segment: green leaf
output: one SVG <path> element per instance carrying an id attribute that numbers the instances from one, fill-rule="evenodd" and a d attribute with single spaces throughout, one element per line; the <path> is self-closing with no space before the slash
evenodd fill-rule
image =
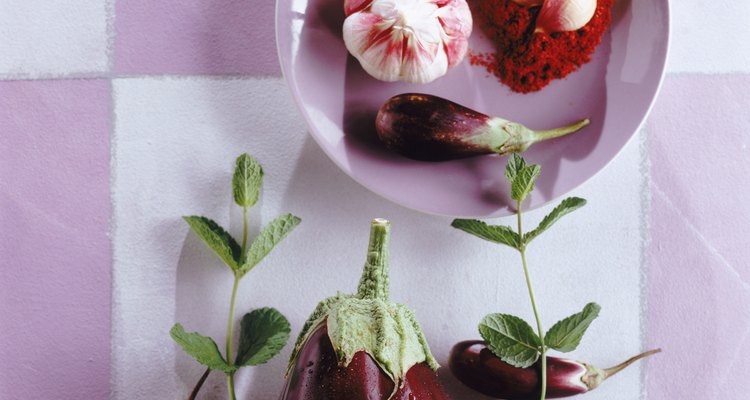
<path id="1" fill-rule="evenodd" d="M 183 218 L 190 226 L 197 236 L 205 242 L 231 269 L 236 270 L 239 268 L 239 262 L 241 251 L 239 244 L 235 241 L 233 237 L 214 221 L 208 218 L 200 216 L 185 216 Z"/>
<path id="2" fill-rule="evenodd" d="M 241 333 L 238 353 L 237 354 L 235 365 L 239 366 L 256 365 L 263 364 L 278 354 L 288 341 L 291 329 L 288 321 L 280 312 L 273 308 L 262 308 L 251 311 L 243 316 L 241 323 Z"/>
<path id="3" fill-rule="evenodd" d="M 588 303 L 581 312 L 570 316 L 556 323 L 545 335 L 545 344 L 549 347 L 562 352 L 569 352 L 575 350 L 580 343 L 581 339 L 591 323 L 599 314 L 601 307 L 595 303 Z"/>
<path id="4" fill-rule="evenodd" d="M 505 176 L 511 184 L 515 179 L 519 172 L 526 166 L 526 162 L 523 157 L 514 152 L 508 159 L 506 166 Z"/>
<path id="5" fill-rule="evenodd" d="M 452 227 L 459 229 L 478 237 L 491 242 L 503 244 L 517 249 L 519 246 L 519 237 L 517 233 L 507 226 L 489 225 L 481 221 L 466 219 L 455 219 L 451 224 Z"/>
<path id="6" fill-rule="evenodd" d="M 287 214 L 278 217 L 265 227 L 251 245 L 241 266 L 240 271 L 242 275 L 246 274 L 266 256 L 282 240 L 300 223 L 301 219 L 291 214 Z"/>
<path id="7" fill-rule="evenodd" d="M 540 355 L 541 341 L 530 325 L 520 318 L 505 314 L 489 314 L 482 319 L 479 326 L 479 331 L 489 348 L 494 354 L 507 363 L 519 368 L 525 368 L 534 364 Z"/>
<path id="8" fill-rule="evenodd" d="M 562 201 L 550 214 L 546 215 L 537 227 L 524 235 L 524 243 L 528 244 L 533 239 L 549 228 L 561 218 L 566 215 L 582 207 L 586 204 L 586 200 L 581 198 L 571 197 Z"/>
<path id="9" fill-rule="evenodd" d="M 259 197 L 263 176 L 263 171 L 261 165 L 246 153 L 239 156 L 236 160 L 236 166 L 232 181 L 233 187 L 233 193 L 235 202 L 240 206 L 245 207 L 251 207 L 256 203 Z"/>
<path id="10" fill-rule="evenodd" d="M 217 345 L 211 338 L 200 335 L 197 332 L 187 333 L 180 323 L 174 325 L 170 331 L 170 335 L 177 344 L 188 354 L 200 363 L 214 370 L 219 370 L 229 374 L 235 371 L 236 367 L 229 365 L 224 359 L 218 349 Z"/>
<path id="11" fill-rule="evenodd" d="M 540 175 L 540 166 L 536 164 L 532 164 L 524 167 L 517 174 L 514 178 L 511 185 L 511 198 L 517 201 L 522 202 L 534 188 L 535 179 Z"/>

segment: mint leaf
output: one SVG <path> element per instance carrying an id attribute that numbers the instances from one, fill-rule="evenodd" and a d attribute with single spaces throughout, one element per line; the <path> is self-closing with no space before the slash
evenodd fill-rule
<path id="1" fill-rule="evenodd" d="M 517 233 L 507 226 L 489 225 L 481 221 L 466 219 L 455 219 L 451 224 L 452 227 L 459 229 L 478 237 L 491 242 L 503 244 L 518 249 L 520 240 Z"/>
<path id="2" fill-rule="evenodd" d="M 515 179 L 519 172 L 526 166 L 526 162 L 523 157 L 514 152 L 508 159 L 506 166 L 505 175 L 509 182 L 512 183 Z"/>
<path id="3" fill-rule="evenodd" d="M 539 176 L 541 170 L 540 166 L 536 164 L 532 164 L 524 167 L 516 174 L 511 184 L 511 198 L 517 201 L 522 202 L 534 188 L 535 179 Z"/>
<path id="4" fill-rule="evenodd" d="M 575 350 L 579 344 L 585 332 L 592 322 L 599 314 L 601 307 L 595 303 L 588 303 L 581 312 L 570 316 L 558 322 L 553 326 L 549 330 L 545 335 L 545 344 L 549 347 L 562 352 L 569 352 Z"/>
<path id="5" fill-rule="evenodd" d="M 479 331 L 491 351 L 502 360 L 518 368 L 525 368 L 534 364 L 539 357 L 541 345 L 541 341 L 530 325 L 520 318 L 506 314 L 489 314 L 482 319 L 479 326 Z"/>
<path id="6" fill-rule="evenodd" d="M 240 269 L 242 275 L 246 274 L 256 265 L 282 240 L 300 223 L 301 219 L 291 214 L 287 214 L 278 217 L 269 224 L 263 230 L 253 242 L 248 251 Z"/>
<path id="7" fill-rule="evenodd" d="M 232 181 L 234 200 L 239 206 L 246 207 L 252 207 L 258 200 L 263 177 L 263 171 L 260 164 L 246 153 L 237 157 L 235 170 Z"/>
<path id="8" fill-rule="evenodd" d="M 251 311 L 243 316 L 241 324 L 241 333 L 238 353 L 236 358 L 235 365 L 239 366 L 256 365 L 263 364 L 278 354 L 288 341 L 291 329 L 288 321 L 280 312 L 273 308 L 262 308 Z"/>
<path id="9" fill-rule="evenodd" d="M 558 206 L 553 209 L 551 213 L 544 217 L 538 226 L 533 230 L 524 235 L 524 243 L 528 244 L 533 239 L 549 228 L 561 218 L 566 215 L 582 207 L 586 204 L 586 200 L 581 198 L 571 197 L 563 200 Z"/>
<path id="10" fill-rule="evenodd" d="M 183 218 L 190 226 L 195 234 L 207 244 L 233 271 L 239 269 L 239 262 L 241 251 L 239 244 L 235 241 L 233 237 L 214 221 L 208 218 L 200 216 L 185 216 Z"/>
<path id="11" fill-rule="evenodd" d="M 211 338 L 200 335 L 197 332 L 187 333 L 180 323 L 174 325 L 170 331 L 170 335 L 177 344 L 188 354 L 200 363 L 214 370 L 220 370 L 228 374 L 235 371 L 236 367 L 229 365 L 223 358 L 216 344 Z"/>

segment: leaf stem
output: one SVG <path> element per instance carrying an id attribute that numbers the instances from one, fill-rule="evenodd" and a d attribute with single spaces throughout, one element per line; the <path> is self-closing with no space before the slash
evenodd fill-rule
<path id="1" fill-rule="evenodd" d="M 242 275 L 235 270 L 235 277 L 231 297 L 229 314 L 227 326 L 226 345 L 226 359 L 228 364 L 233 365 L 232 354 L 233 330 L 236 298 L 238 287 Z M 248 207 L 243 205 L 243 237 L 241 247 L 241 252 L 240 263 L 244 263 L 247 251 L 248 227 Z M 227 376 L 228 391 L 230 400 L 236 400 L 236 397 L 234 385 L 234 371 Z"/>
<path id="2" fill-rule="evenodd" d="M 232 400 L 236 400 L 236 396 L 234 386 L 234 372 L 232 372 L 232 373 L 228 375 L 227 380 L 228 383 L 229 397 Z"/>
<path id="3" fill-rule="evenodd" d="M 536 321 L 538 331 L 538 335 L 541 342 L 541 391 L 540 400 L 544 400 L 546 396 L 547 379 L 546 356 L 546 346 L 544 342 L 543 329 L 532 288 L 528 266 L 525 254 L 525 243 L 523 243 L 523 234 L 521 218 L 521 201 L 518 201 L 517 213 L 518 233 L 521 242 L 519 250 L 522 260 L 526 282 L 531 302 L 532 307 Z"/>
<path id="4" fill-rule="evenodd" d="M 195 400 L 202 386 L 205 382 L 211 371 L 211 370 L 212 369 L 208 368 L 206 370 L 199 380 L 196 384 L 193 390 L 188 398 L 188 400 Z"/>
<path id="5" fill-rule="evenodd" d="M 235 278 L 232 291 L 228 321 L 227 325 L 226 346 L 226 360 L 228 364 L 233 365 L 232 356 L 233 327 L 234 323 L 235 303 L 238 286 L 240 279 L 239 275 L 235 273 Z M 235 400 L 236 396 L 234 390 L 234 373 L 230 373 L 227 380 L 230 399 Z"/>
<path id="6" fill-rule="evenodd" d="M 243 236 L 241 248 L 241 252 L 240 263 L 244 263 L 246 255 L 248 250 L 247 246 L 248 232 L 248 207 L 243 207 Z"/>

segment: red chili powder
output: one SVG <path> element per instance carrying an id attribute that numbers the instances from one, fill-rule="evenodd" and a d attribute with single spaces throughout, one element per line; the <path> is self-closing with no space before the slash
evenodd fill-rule
<path id="1" fill-rule="evenodd" d="M 595 14 L 589 23 L 576 31 L 548 33 L 534 33 L 536 19 L 541 7 L 524 7 L 510 0 L 472 0 L 473 15 L 479 26 L 496 46 L 495 53 L 479 53 L 469 52 L 469 62 L 473 65 L 483 66 L 514 91 L 525 93 L 541 90 L 552 80 L 562 78 L 566 76 L 591 60 L 591 55 L 599 43 L 611 20 L 610 11 L 614 0 L 598 0 Z"/>

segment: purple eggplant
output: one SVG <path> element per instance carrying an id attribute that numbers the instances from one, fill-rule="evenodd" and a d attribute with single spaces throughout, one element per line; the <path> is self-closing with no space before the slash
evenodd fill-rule
<path id="1" fill-rule="evenodd" d="M 392 97 L 381 106 L 376 118 L 376 128 L 378 136 L 387 148 L 409 158 L 422 161 L 445 161 L 489 154 L 498 154 L 503 155 L 522 152 L 534 143 L 572 133 L 589 124 L 589 119 L 584 119 L 571 125 L 550 130 L 534 131 L 521 124 L 497 117 L 492 117 L 445 99 L 427 94 L 408 93 Z"/>
<path id="2" fill-rule="evenodd" d="M 449 362 L 450 369 L 456 378 L 469 387 L 488 396 L 510 400 L 527 400 L 538 399 L 540 395 L 540 361 L 528 368 L 518 368 L 506 363 L 492 353 L 483 340 L 458 342 L 451 351 Z M 585 393 L 596 388 L 605 380 L 638 360 L 661 351 L 656 349 L 635 356 L 612 368 L 601 369 L 587 363 L 554 357 L 547 357 L 547 383 L 546 398 L 566 397 Z"/>

